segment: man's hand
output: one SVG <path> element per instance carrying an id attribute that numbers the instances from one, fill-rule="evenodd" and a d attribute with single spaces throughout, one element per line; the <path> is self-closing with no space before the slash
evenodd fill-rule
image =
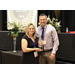
<path id="1" fill-rule="evenodd" d="M 42 44 L 43 46 L 43 41 L 39 42 L 38 41 L 39 48 Z"/>
<path id="2" fill-rule="evenodd" d="M 50 56 L 51 60 L 55 59 L 55 54 L 51 54 Z"/>

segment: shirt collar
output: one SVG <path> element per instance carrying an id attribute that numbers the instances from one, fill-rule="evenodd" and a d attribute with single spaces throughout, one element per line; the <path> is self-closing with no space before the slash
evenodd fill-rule
<path id="1" fill-rule="evenodd" d="M 43 28 L 41 26 L 40 25 L 41 29 Z M 46 29 L 46 25 L 44 28 L 45 29 Z"/>

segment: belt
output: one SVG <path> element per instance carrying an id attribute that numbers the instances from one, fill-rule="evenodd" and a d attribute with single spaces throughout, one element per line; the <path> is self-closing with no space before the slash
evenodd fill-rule
<path id="1" fill-rule="evenodd" d="M 46 49 L 42 52 L 52 51 L 52 49 Z"/>

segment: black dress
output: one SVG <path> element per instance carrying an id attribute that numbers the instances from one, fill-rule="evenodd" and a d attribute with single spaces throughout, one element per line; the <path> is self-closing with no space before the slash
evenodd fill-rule
<path id="1" fill-rule="evenodd" d="M 34 51 L 30 52 L 23 52 L 22 60 L 21 63 L 24 64 L 38 64 L 39 62 L 39 58 L 38 57 L 34 57 Z M 28 46 L 26 47 L 30 48 L 34 48 L 34 44 L 33 44 L 32 40 L 25 35 L 22 37 L 27 40 L 28 44 Z M 38 40 L 37 36 L 35 40 L 36 45 L 36 49 L 38 46 Z"/>

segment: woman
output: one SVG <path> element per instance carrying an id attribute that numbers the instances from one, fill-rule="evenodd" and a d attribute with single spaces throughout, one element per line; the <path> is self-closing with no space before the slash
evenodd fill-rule
<path id="1" fill-rule="evenodd" d="M 21 45 L 23 53 L 22 60 L 22 64 L 38 64 L 39 62 L 38 56 L 38 52 L 40 52 L 42 50 L 38 48 L 38 38 L 36 36 L 36 31 L 34 26 L 31 22 L 27 27 L 26 31 L 26 35 L 24 35 L 21 41 Z"/>

